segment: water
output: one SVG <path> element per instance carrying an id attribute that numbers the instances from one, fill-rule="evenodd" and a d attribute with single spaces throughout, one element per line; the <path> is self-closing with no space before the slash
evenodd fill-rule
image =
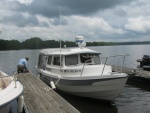
<path id="1" fill-rule="evenodd" d="M 60 95 L 62 96 L 82 113 L 150 113 L 150 90 L 149 86 L 144 84 L 136 83 L 133 81 L 128 81 L 124 88 L 122 92 L 114 102 L 110 103 L 102 102 L 104 101 L 90 99 L 72 96 L 64 94 L 59 92 Z M 150 54 L 150 50 L 146 48 L 150 48 L 150 45 L 126 45 L 124 46 L 108 46 L 90 47 L 90 48 L 98 51 L 103 54 L 102 55 L 101 57 L 111 56 L 121 54 L 129 54 L 125 61 L 126 61 L 124 65 L 127 67 L 135 68 L 138 64 L 135 59 L 143 58 L 141 57 L 145 54 Z M 37 65 L 38 59 L 38 55 L 40 51 L 41 50 L 18 50 L 14 51 L 0 51 L 0 70 L 2 70 L 10 75 L 16 70 L 16 66 L 20 58 L 29 57 L 29 68 L 35 75 L 36 73 L 35 66 Z"/>

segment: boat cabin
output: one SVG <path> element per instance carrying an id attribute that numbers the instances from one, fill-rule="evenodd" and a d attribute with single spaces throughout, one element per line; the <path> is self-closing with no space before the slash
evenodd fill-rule
<path id="1" fill-rule="evenodd" d="M 86 48 L 73 48 L 69 49 L 65 48 L 66 49 L 56 50 L 50 51 L 50 49 L 42 50 L 39 55 L 38 65 L 38 69 L 40 69 L 44 71 L 49 72 L 55 74 L 53 73 L 60 75 L 78 75 L 82 76 L 82 74 L 84 74 L 95 75 L 92 73 L 98 74 L 102 73 L 99 71 L 100 69 L 103 70 L 104 64 L 101 63 L 100 57 L 100 53 Z M 108 72 L 112 72 L 112 70 L 110 66 L 105 66 L 105 68 L 107 71 Z M 83 72 L 85 73 L 82 73 Z"/>
<path id="2" fill-rule="evenodd" d="M 94 52 L 96 53 L 90 51 L 84 52 L 83 53 L 79 52 L 80 51 L 73 53 L 73 51 L 72 53 L 73 49 L 69 49 L 67 53 L 65 50 L 65 52 L 62 50 L 58 52 L 58 51 L 53 52 L 50 54 L 46 54 L 45 51 L 41 52 L 39 56 L 38 65 L 39 68 L 44 69 L 45 69 L 46 65 L 57 66 L 65 67 L 70 66 L 74 66 L 87 64 L 90 65 L 88 64 L 93 65 L 102 63 L 100 61 L 100 53 Z"/>

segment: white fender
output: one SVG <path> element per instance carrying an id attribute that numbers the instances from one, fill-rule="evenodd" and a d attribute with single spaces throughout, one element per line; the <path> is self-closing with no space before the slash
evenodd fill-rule
<path id="1" fill-rule="evenodd" d="M 53 81 L 51 81 L 50 84 L 52 89 L 56 89 L 56 87 Z"/>
<path id="2" fill-rule="evenodd" d="M 38 74 L 37 75 L 38 79 L 40 79 L 40 75 L 41 77 L 40 73 Z"/>
<path id="3" fill-rule="evenodd" d="M 22 96 L 21 95 L 18 99 L 18 113 L 22 113 L 24 105 L 24 97 Z"/>

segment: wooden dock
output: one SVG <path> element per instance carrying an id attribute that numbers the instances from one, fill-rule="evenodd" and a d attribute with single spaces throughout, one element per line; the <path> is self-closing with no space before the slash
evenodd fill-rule
<path id="1" fill-rule="evenodd" d="M 129 79 L 145 82 L 146 81 L 150 82 L 150 71 L 146 71 L 141 69 L 137 69 L 124 67 L 122 68 L 122 72 L 127 73 L 129 76 L 130 74 Z M 115 66 L 111 66 L 113 67 L 113 71 L 114 70 L 117 68 Z M 119 68 L 120 68 L 120 67 L 119 66 Z"/>
<path id="2" fill-rule="evenodd" d="M 24 88 L 23 97 L 24 95 L 25 107 L 25 112 L 28 113 L 78 113 L 80 112 L 76 109 L 64 99 L 60 96 L 53 90 L 47 85 L 35 76 L 34 74 L 30 73 L 22 73 L 18 75 L 18 80 L 23 84 Z"/>

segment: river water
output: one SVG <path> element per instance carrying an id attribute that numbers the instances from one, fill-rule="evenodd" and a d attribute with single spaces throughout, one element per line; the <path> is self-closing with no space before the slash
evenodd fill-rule
<path id="1" fill-rule="evenodd" d="M 133 81 L 128 80 L 128 81 L 121 93 L 116 99 L 116 100 L 111 103 L 107 103 L 99 100 L 89 99 L 78 97 L 67 95 L 60 92 L 58 92 L 59 94 L 75 107 L 82 113 L 150 113 L 150 88 L 147 84 L 137 83 Z M 135 59 L 143 58 L 141 57 L 145 54 L 150 54 L 150 45 L 126 45 L 122 46 L 108 46 L 88 47 L 102 53 L 101 57 L 112 56 L 120 54 L 129 54 L 129 56 L 125 59 L 125 63 L 124 66 L 127 67 L 135 68 L 138 64 Z M 35 75 L 36 73 L 35 66 L 37 65 L 38 59 L 38 55 L 40 51 L 39 49 L 37 50 L 22 50 L 4 51 L 0 51 L 0 70 L 2 70 L 8 74 L 11 75 L 15 70 L 16 72 L 16 66 L 20 58 L 28 57 L 30 58 L 29 63 L 29 68 Z"/>

